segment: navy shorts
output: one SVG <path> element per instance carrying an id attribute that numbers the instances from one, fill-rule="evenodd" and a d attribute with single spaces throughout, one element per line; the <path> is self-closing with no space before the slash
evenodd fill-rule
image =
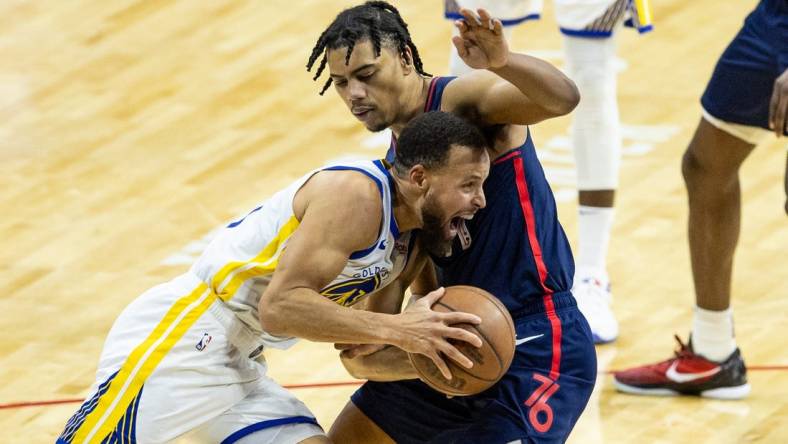
<path id="1" fill-rule="evenodd" d="M 701 100 L 704 109 L 713 116 L 725 121 L 768 129 L 768 120 L 769 106 L 775 80 L 788 66 L 788 0 L 762 0 L 746 19 L 742 28 L 720 57 Z"/>
<path id="2" fill-rule="evenodd" d="M 585 407 L 594 387 L 597 372 L 595 351 L 588 323 L 577 308 L 573 297 L 568 292 L 553 296 L 554 316 L 548 316 L 543 308 L 514 317 L 518 339 L 530 339 L 517 347 L 514 359 L 509 371 L 498 383 L 486 391 L 474 396 L 448 398 L 417 380 L 390 382 L 368 382 L 352 395 L 352 402 L 368 417 L 398 443 L 483 443 L 487 444 L 506 443 L 520 439 L 525 443 L 560 443 L 565 441 Z"/>

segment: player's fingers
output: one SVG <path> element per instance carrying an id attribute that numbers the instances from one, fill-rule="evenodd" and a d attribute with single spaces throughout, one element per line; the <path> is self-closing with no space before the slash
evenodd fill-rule
<path id="1" fill-rule="evenodd" d="M 776 131 L 776 117 L 778 105 L 780 97 L 780 91 L 781 89 L 778 81 L 775 81 L 772 94 L 770 99 L 769 108 L 769 128 Z"/>
<path id="2" fill-rule="evenodd" d="M 374 345 L 370 344 L 363 345 L 359 345 L 355 347 L 345 350 L 341 353 L 345 358 L 353 359 L 357 357 L 366 355 L 371 354 L 372 350 L 374 350 Z"/>
<path id="3" fill-rule="evenodd" d="M 484 27 L 490 30 L 494 30 L 494 24 L 493 19 L 491 15 L 487 10 L 483 8 L 478 8 L 477 12 Z"/>
<path id="4" fill-rule="evenodd" d="M 469 27 L 476 26 L 483 26 L 482 22 L 479 16 L 473 11 L 467 8 L 461 8 L 459 12 L 465 19 L 466 23 Z"/>
<path id="5" fill-rule="evenodd" d="M 788 116 L 788 92 L 784 91 L 781 95 L 781 97 L 777 107 L 775 123 L 775 130 L 777 137 L 782 137 L 784 134 L 786 128 Z"/>
<path id="6" fill-rule="evenodd" d="M 431 307 L 444 295 L 445 291 L 445 287 L 441 287 L 429 293 L 422 298 L 416 303 L 421 303 L 425 304 L 429 307 Z"/>
<path id="7" fill-rule="evenodd" d="M 495 35 L 499 36 L 503 34 L 503 26 L 501 20 L 500 20 L 496 18 L 496 19 L 493 20 L 493 31 Z"/>
<path id="8" fill-rule="evenodd" d="M 473 362 L 468 357 L 463 354 L 455 347 L 448 343 L 446 343 L 445 347 L 440 351 L 445 355 L 460 365 L 465 368 L 473 368 Z"/>
<path id="9" fill-rule="evenodd" d="M 452 36 L 452 42 L 458 53 L 460 57 L 465 57 L 468 53 L 468 49 L 465 44 L 463 39 L 462 38 L 458 36 L 454 36 L 453 38 Z"/>
<path id="10" fill-rule="evenodd" d="M 481 324 L 482 320 L 479 316 L 473 314 L 462 312 L 446 312 L 441 314 L 441 319 L 445 324 L 449 325 L 465 323 L 476 325 Z"/>
<path id="11" fill-rule="evenodd" d="M 442 374 L 446 379 L 451 380 L 452 376 L 451 372 L 448 366 L 444 360 L 440 356 L 437 352 L 430 353 L 432 354 L 427 355 L 433 362 Z"/>
<path id="12" fill-rule="evenodd" d="M 467 330 L 461 328 L 451 327 L 444 335 L 444 337 L 462 341 L 478 347 L 482 347 L 482 340 L 476 335 Z"/>
<path id="13" fill-rule="evenodd" d="M 468 26 L 466 24 L 464 20 L 455 20 L 454 23 L 455 26 L 458 30 L 460 34 L 461 35 L 468 30 Z"/>
<path id="14" fill-rule="evenodd" d="M 352 348 L 356 346 L 356 344 L 343 344 L 336 343 L 335 342 L 334 347 L 336 350 L 347 350 Z"/>

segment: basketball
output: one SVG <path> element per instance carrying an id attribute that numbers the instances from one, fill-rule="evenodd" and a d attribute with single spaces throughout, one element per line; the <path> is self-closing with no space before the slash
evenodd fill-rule
<path id="1" fill-rule="evenodd" d="M 420 376 L 421 380 L 434 389 L 448 395 L 457 396 L 465 396 L 480 393 L 495 384 L 508 370 L 513 358 L 515 347 L 515 331 L 512 319 L 504 305 L 493 295 L 479 288 L 468 286 L 454 286 L 445 288 L 445 294 L 432 306 L 433 310 L 445 312 L 454 311 L 472 313 L 483 319 L 480 325 L 458 324 L 452 326 L 463 328 L 479 336 L 484 344 L 478 348 L 463 341 L 451 341 L 459 350 L 473 362 L 473 366 L 468 370 L 447 357 L 446 362 L 454 378 L 447 380 L 429 357 L 419 354 L 409 354 L 410 361 Z"/>

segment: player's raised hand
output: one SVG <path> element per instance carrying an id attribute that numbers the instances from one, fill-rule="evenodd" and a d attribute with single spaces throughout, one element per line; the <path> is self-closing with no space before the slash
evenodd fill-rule
<path id="1" fill-rule="evenodd" d="M 501 21 L 492 17 L 487 10 L 480 8 L 475 12 L 466 8 L 461 8 L 459 12 L 464 18 L 454 22 L 461 34 L 452 38 L 453 43 L 463 61 L 471 68 L 478 69 L 500 68 L 507 64 L 509 55 L 509 49 L 503 33 L 503 27 Z"/>
<path id="2" fill-rule="evenodd" d="M 471 368 L 473 364 L 471 360 L 461 353 L 449 340 L 451 339 L 467 342 L 479 348 L 482 344 L 481 338 L 463 328 L 451 327 L 451 325 L 465 323 L 477 325 L 482 321 L 477 315 L 461 312 L 439 312 L 432 310 L 432 306 L 443 296 L 445 289 L 440 288 L 419 299 L 398 315 L 399 319 L 398 325 L 403 333 L 400 343 L 395 345 L 408 352 L 423 354 L 431 359 L 446 378 L 451 380 L 452 376 L 443 356 L 448 357 L 467 368 Z"/>
<path id="3" fill-rule="evenodd" d="M 769 127 L 776 132 L 777 137 L 782 137 L 788 125 L 788 68 L 775 80 L 769 108 Z"/>

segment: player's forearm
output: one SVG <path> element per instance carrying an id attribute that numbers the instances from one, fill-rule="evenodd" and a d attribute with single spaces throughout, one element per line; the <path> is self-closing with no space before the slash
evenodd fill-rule
<path id="1" fill-rule="evenodd" d="M 383 382 L 418 378 L 418 375 L 412 366 L 406 352 L 394 346 L 389 346 L 373 354 L 352 358 L 348 358 L 341 354 L 341 359 L 343 364 L 349 373 L 355 378 Z"/>
<path id="2" fill-rule="evenodd" d="M 533 102 L 556 116 L 568 114 L 576 107 L 580 99 L 580 95 L 575 83 L 554 66 L 547 62 L 537 58 L 517 53 L 510 53 L 507 64 L 499 68 L 490 68 L 490 71 L 510 82 Z"/>
<path id="3" fill-rule="evenodd" d="M 311 289 L 299 288 L 276 295 L 263 295 L 259 309 L 260 321 L 264 330 L 273 335 L 285 337 L 297 337 L 318 342 L 388 344 L 398 344 L 401 333 L 393 326 L 394 317 L 391 315 L 347 308 L 333 302 Z"/>

